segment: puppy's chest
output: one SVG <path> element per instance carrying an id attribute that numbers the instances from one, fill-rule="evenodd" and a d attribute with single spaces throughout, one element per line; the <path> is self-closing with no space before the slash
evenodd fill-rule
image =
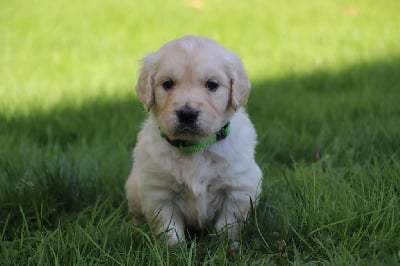
<path id="1" fill-rule="evenodd" d="M 220 181 L 218 177 L 211 179 L 211 182 L 206 182 L 210 180 L 205 180 L 197 184 L 181 184 L 176 187 L 178 190 L 176 191 L 175 204 L 178 206 L 185 217 L 187 225 L 192 227 L 201 228 L 207 226 L 212 223 L 216 215 L 222 207 L 226 192 L 226 187 Z"/>
<path id="2" fill-rule="evenodd" d="M 165 170 L 173 176 L 173 180 L 170 184 L 170 188 L 174 191 L 174 203 L 178 206 L 185 217 L 186 223 L 188 226 L 201 228 L 212 223 L 216 215 L 220 210 L 223 204 L 224 199 L 229 187 L 229 181 L 226 177 L 227 163 L 224 158 L 213 156 L 209 154 L 203 154 L 195 157 L 190 160 L 183 159 L 173 160 L 172 167 Z"/>

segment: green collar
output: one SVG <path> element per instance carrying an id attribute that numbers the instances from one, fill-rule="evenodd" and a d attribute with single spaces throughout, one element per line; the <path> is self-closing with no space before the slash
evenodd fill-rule
<path id="1" fill-rule="evenodd" d="M 201 151 L 218 141 L 226 138 L 230 133 L 231 129 L 230 122 L 229 122 L 223 127 L 209 139 L 206 141 L 201 143 L 191 142 L 193 141 L 177 140 L 172 140 L 167 137 L 165 133 L 161 132 L 160 136 L 164 138 L 168 141 L 168 143 L 175 147 L 177 147 L 181 152 L 186 153 L 193 153 Z"/>

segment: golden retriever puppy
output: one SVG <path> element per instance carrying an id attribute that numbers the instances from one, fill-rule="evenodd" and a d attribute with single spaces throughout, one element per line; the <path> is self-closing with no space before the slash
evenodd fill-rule
<path id="1" fill-rule="evenodd" d="M 133 214 L 135 224 L 146 220 L 152 223 L 155 233 L 167 232 L 171 245 L 183 240 L 186 228 L 199 229 L 213 227 L 218 231 L 227 231 L 234 247 L 238 246 L 241 227 L 252 205 L 256 203 L 260 190 L 262 174 L 254 159 L 254 153 L 256 142 L 256 132 L 243 107 L 247 100 L 251 87 L 249 80 L 239 57 L 224 48 L 212 40 L 203 37 L 187 36 L 168 43 L 144 59 L 136 88 L 137 94 L 149 112 L 149 116 L 138 136 L 137 142 L 134 152 L 134 164 L 125 186 L 129 210 Z"/>

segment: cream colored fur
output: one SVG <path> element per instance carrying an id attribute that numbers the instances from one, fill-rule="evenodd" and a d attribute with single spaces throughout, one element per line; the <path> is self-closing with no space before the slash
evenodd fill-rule
<path id="1" fill-rule="evenodd" d="M 250 92 L 250 84 L 240 59 L 234 54 L 210 39 L 193 36 L 187 36 L 166 44 L 158 51 L 145 58 L 136 89 L 139 97 L 149 111 L 149 116 L 139 134 L 134 152 L 134 164 L 125 186 L 129 210 L 133 214 L 135 223 L 145 220 L 151 222 L 156 233 L 168 232 L 169 243 L 174 244 L 183 240 L 186 227 L 198 229 L 213 227 L 218 231 L 227 231 L 233 241 L 233 246 L 237 246 L 241 227 L 251 207 L 251 201 L 254 205 L 260 192 L 262 174 L 254 159 L 254 151 L 256 143 L 256 132 L 243 107 Z M 231 133 L 226 139 L 219 141 L 202 151 L 191 154 L 183 153 L 160 137 L 160 129 L 171 139 L 203 141 L 209 138 L 229 121 L 231 125 Z M 199 111 L 195 134 L 178 131 L 180 123 L 176 112 L 186 105 Z M 206 88 L 205 84 L 209 79 L 219 84 L 217 91 L 212 91 Z M 162 85 L 165 80 L 173 80 L 174 86 L 167 90 Z"/>

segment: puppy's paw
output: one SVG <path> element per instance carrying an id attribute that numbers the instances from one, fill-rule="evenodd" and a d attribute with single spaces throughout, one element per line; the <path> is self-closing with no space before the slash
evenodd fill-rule
<path id="1" fill-rule="evenodd" d="M 171 230 L 167 232 L 168 238 L 168 244 L 169 246 L 173 246 L 177 244 L 185 241 L 185 240 L 184 236 L 180 236 L 175 230 Z"/>
<path id="2" fill-rule="evenodd" d="M 230 245 L 230 250 L 233 251 L 237 251 L 239 248 L 241 244 L 240 241 L 235 240 L 234 239 Z"/>
<path id="3" fill-rule="evenodd" d="M 143 224 L 144 224 L 145 220 L 143 216 L 141 215 L 133 215 L 132 218 L 132 222 L 135 226 L 139 226 Z"/>

